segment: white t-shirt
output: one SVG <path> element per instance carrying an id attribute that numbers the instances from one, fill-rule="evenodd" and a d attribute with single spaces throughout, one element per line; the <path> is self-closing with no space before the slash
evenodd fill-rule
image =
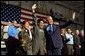
<path id="1" fill-rule="evenodd" d="M 67 39 L 71 40 L 66 43 L 67 44 L 74 44 L 73 35 L 71 34 L 66 33 L 65 36 L 66 34 L 66 39 Z"/>
<path id="2" fill-rule="evenodd" d="M 9 26 L 8 24 L 6 27 L 5 25 L 3 31 L 4 35 L 3 33 L 3 39 L 8 39 L 8 32 L 7 34 Z"/>
<path id="3" fill-rule="evenodd" d="M 8 39 L 8 29 L 11 24 L 10 21 L 8 25 L 3 27 L 3 31 L 4 35 L 3 33 L 3 39 Z"/>

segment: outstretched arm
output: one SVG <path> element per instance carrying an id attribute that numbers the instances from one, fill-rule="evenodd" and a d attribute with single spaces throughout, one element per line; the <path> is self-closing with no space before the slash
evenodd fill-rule
<path id="1" fill-rule="evenodd" d="M 71 20 L 67 21 L 64 25 L 60 25 L 60 28 L 64 28 L 72 24 L 73 22 L 74 21 Z"/>
<path id="2" fill-rule="evenodd" d="M 32 11 L 33 19 L 33 28 L 34 38 L 37 38 L 38 36 L 38 29 L 37 22 L 37 18 L 35 14 L 35 10 L 37 6 L 36 5 L 35 3 L 32 7 Z"/>
<path id="3" fill-rule="evenodd" d="M 35 14 L 35 10 L 37 7 L 35 3 L 32 7 L 32 12 L 34 24 L 38 25 L 37 24 L 37 18 Z"/>

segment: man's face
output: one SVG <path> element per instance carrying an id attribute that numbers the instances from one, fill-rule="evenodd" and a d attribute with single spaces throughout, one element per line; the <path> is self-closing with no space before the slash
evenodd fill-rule
<path id="1" fill-rule="evenodd" d="M 68 29 L 68 33 L 71 33 L 72 32 L 71 29 Z"/>
<path id="2" fill-rule="evenodd" d="M 25 22 L 25 25 L 23 25 L 27 28 L 30 26 L 29 23 L 30 22 Z"/>
<path id="3" fill-rule="evenodd" d="M 61 29 L 61 33 L 66 33 L 65 29 Z"/>
<path id="4" fill-rule="evenodd" d="M 49 24 L 53 24 L 53 20 L 51 16 L 50 15 L 47 19 Z"/>
<path id="5" fill-rule="evenodd" d="M 76 33 L 78 36 L 79 34 L 79 30 L 76 30 L 75 34 Z"/>
<path id="6" fill-rule="evenodd" d="M 17 26 L 17 21 L 13 21 L 13 25 L 16 26 Z"/>
<path id="7" fill-rule="evenodd" d="M 40 29 L 43 29 L 44 27 L 44 22 L 42 21 L 40 21 L 39 26 Z"/>
<path id="8" fill-rule="evenodd" d="M 83 37 L 84 35 L 84 30 L 81 30 L 80 33 Z"/>

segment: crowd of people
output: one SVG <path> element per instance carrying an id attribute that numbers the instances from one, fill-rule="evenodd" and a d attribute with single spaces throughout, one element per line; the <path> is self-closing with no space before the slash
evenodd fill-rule
<path id="1" fill-rule="evenodd" d="M 19 26 L 17 25 L 17 21 L 14 20 L 12 25 L 8 25 L 6 29 L 8 31 L 4 31 L 3 36 L 6 44 L 8 55 L 18 55 L 16 54 L 21 55 L 84 55 L 84 30 L 78 31 L 80 30 L 76 30 L 73 32 L 69 27 L 68 29 L 64 27 L 66 27 L 69 26 L 73 21 L 70 20 L 63 25 L 58 25 L 54 24 L 53 18 L 50 16 L 47 17 L 48 25 L 46 25 L 45 27 L 44 22 L 42 19 L 38 19 L 37 21 L 37 18 L 35 14 L 36 5 L 35 3 L 32 7 L 33 17 L 33 22 L 34 20 L 33 27 L 32 29 L 30 26 L 29 21 L 23 21 L 19 30 Z M 4 36 L 5 35 L 7 36 Z"/>
<path id="2" fill-rule="evenodd" d="M 61 29 L 61 35 L 63 43 L 62 54 L 63 55 L 84 55 L 84 46 L 83 48 L 84 44 L 84 30 L 80 30 L 80 31 L 76 29 L 74 32 L 69 28 L 67 29 L 68 28 L 65 28 Z M 82 45 L 83 45 L 83 46 L 82 47 Z"/>

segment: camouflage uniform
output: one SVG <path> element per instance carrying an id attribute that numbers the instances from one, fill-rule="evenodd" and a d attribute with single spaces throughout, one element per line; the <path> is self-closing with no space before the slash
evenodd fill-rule
<path id="1" fill-rule="evenodd" d="M 22 47 L 27 54 L 28 55 L 32 55 L 32 41 L 29 37 L 29 31 L 25 31 L 27 30 L 24 28 L 22 28 L 20 34 L 19 35 L 19 39 Z"/>

